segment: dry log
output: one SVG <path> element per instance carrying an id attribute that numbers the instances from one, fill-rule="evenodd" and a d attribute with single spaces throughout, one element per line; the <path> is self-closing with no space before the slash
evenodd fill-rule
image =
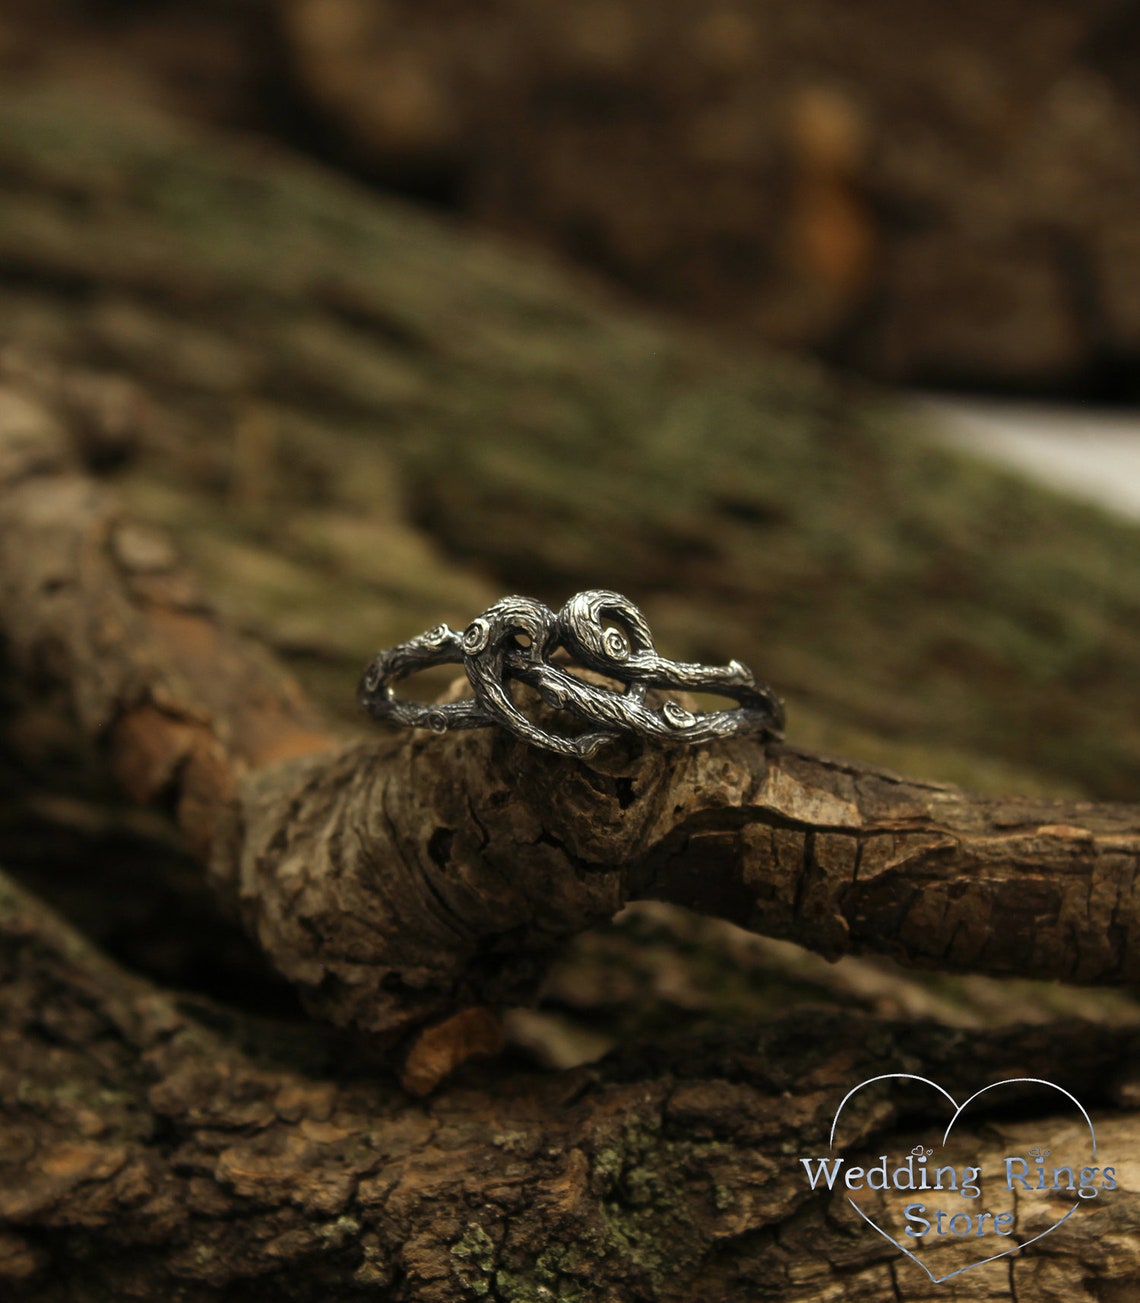
<path id="1" fill-rule="evenodd" d="M 987 1034 L 819 1011 L 776 1020 L 752 1034 L 655 1049 L 631 1046 L 596 1066 L 552 1075 L 497 1062 L 476 1070 L 429 1101 L 412 1101 L 318 1024 L 272 1025 L 158 991 L 110 964 L 47 910 L 0 878 L 0 960 L 4 978 L 0 1062 L 0 1294 L 27 1303 L 165 1298 L 179 1303 L 290 1300 L 547 1303 L 552 1299 L 810 1303 L 944 1299 L 1065 1298 L 1075 1303 L 1120 1299 L 1140 1269 L 1140 1202 L 1133 1186 L 1052 1235 L 1049 1248 L 979 1268 L 936 1290 L 885 1241 L 862 1228 L 839 1194 L 812 1193 L 800 1174 L 799 1155 L 824 1152 L 833 1110 L 849 1085 L 878 1072 L 923 1069 L 961 1096 L 981 1081 L 1019 1075 L 1050 1076 L 1095 1109 L 1101 1150 L 1127 1171 L 1138 1161 L 1136 1114 L 1117 1110 L 1135 1095 L 1136 1036 L 1075 1023 Z M 838 1152 L 850 1156 L 904 1145 L 945 1123 L 904 1097 L 886 1097 L 864 1112 Z M 996 1115 L 980 1116 L 969 1137 L 983 1161 L 1022 1134 Z"/>
<path id="2" fill-rule="evenodd" d="M 582 413 L 582 384 L 536 366 L 526 317 L 561 300 L 540 277 L 501 305 L 506 263 L 432 279 L 433 258 L 452 247 L 435 231 L 396 299 L 423 328 L 417 337 L 377 326 L 377 301 L 319 309 L 324 222 L 374 250 L 382 227 L 410 239 L 416 220 L 387 229 L 359 196 L 331 198 L 325 182 L 232 162 L 217 173 L 209 149 L 168 153 L 169 134 L 98 136 L 82 162 L 32 113 L 0 122 L 16 202 L 0 210 L 0 281 L 10 329 L 60 362 L 0 390 L 0 611 L 10 703 L 57 714 L 133 796 L 174 812 L 186 842 L 265 951 L 317 1010 L 358 1035 L 307 1024 L 272 1024 L 157 989 L 117 969 L 35 900 L 4 883 L 0 911 L 1 1286 L 32 1303 L 82 1298 L 451 1300 L 924 1299 L 932 1288 L 837 1200 L 796 1183 L 798 1155 L 821 1141 L 841 1094 L 864 1075 L 919 1068 L 960 1094 L 1001 1075 L 1044 1075 L 1094 1107 L 1102 1144 L 1123 1167 L 1135 1161 L 1135 1035 L 1077 1023 L 984 1033 L 803 1010 L 748 1034 L 677 1046 L 630 1045 L 592 1068 L 543 1074 L 508 1056 L 467 1064 L 432 1097 L 411 1099 L 389 1072 L 399 1048 L 408 1085 L 425 1090 L 470 1050 L 494 1044 L 484 1005 L 525 999 L 563 938 L 643 895 L 674 900 L 836 953 L 880 948 L 920 965 L 1130 981 L 1138 815 L 1133 806 L 988 798 L 798 751 L 737 742 L 695 753 L 612 751 L 584 765 L 553 760 L 492 731 L 453 737 L 351 736 L 316 712 L 272 657 L 210 609 L 163 536 L 140 527 L 80 462 L 121 457 L 120 407 L 95 363 L 135 375 L 155 417 L 143 456 L 170 453 L 172 475 L 212 476 L 231 445 L 208 442 L 213 419 L 250 392 L 312 420 L 413 421 L 441 432 L 478 407 L 488 431 L 511 393 L 524 415 L 464 459 L 406 449 L 413 513 L 509 582 L 512 550 L 496 491 L 454 499 L 473 464 L 517 443 L 535 403 Z M 752 565 L 759 489 L 732 483 L 747 499 L 702 516 L 662 488 L 631 533 L 618 504 L 575 539 L 574 559 L 545 537 L 530 573 L 559 584 L 606 554 L 669 599 L 661 540 L 691 542 L 712 519 L 727 550 L 703 573 L 733 652 L 735 630 L 761 627 L 756 595 L 778 591 Z M 973 1271 L 936 1296 L 1120 1300 L 1137 1272 L 1137 1212 L 1129 1188 L 1055 1234 L 1042 1249 Z M 1090 645 L 1110 687 L 1089 686 L 1089 724 L 1058 714 L 1045 771 L 1069 755 L 1097 790 L 1129 791 L 1136 765 L 1125 719 L 1116 764 L 1096 723 L 1117 706 L 1132 636 L 1128 582 L 1106 579 L 1095 609 L 1120 615 L 1120 638 Z M 287 212 L 316 193 L 306 272 L 246 235 L 227 246 L 174 233 L 237 177 Z M 627 391 L 643 402 L 684 350 L 630 378 L 631 359 L 662 346 L 660 332 L 594 334 L 607 315 L 574 299 L 575 357 L 612 417 Z M 845 1153 L 909 1146 L 930 1118 L 911 1102 L 886 1099 L 861 1118 Z M 446 330 L 454 285 L 498 307 L 475 358 Z M 267 442 L 254 408 L 229 491 L 261 492 Z M 989 512 L 1013 502 L 1044 523 L 1055 503 L 977 471 Z M 571 510 L 555 465 L 520 459 L 536 493 L 527 511 Z M 1070 576 L 1134 548 L 1134 536 L 1087 516 L 1096 543 Z M 808 442 L 835 434 L 837 402 L 805 378 L 788 410 L 819 399 Z M 996 1113 L 969 1130 L 980 1155 L 1023 1133 Z M 18 718 L 9 734 L 14 773 L 36 761 Z M 828 617 L 841 632 L 868 628 L 839 597 Z M 894 563 L 878 597 L 906 604 Z M 422 608 L 397 597 L 384 618 L 404 622 Z M 860 707 L 876 718 L 890 697 L 880 683 Z M 1082 692 L 1088 665 L 1076 657 L 1064 692 Z M 687 442 L 669 476 L 687 480 L 695 456 Z M 645 535 L 654 545 L 624 556 L 616 542 Z M 764 405 L 737 376 L 734 402 Z M 448 590 L 447 604 L 481 592 L 474 583 Z M 227 352 L 222 319 L 249 351 Z M 1084 596 L 1048 608 L 1088 614 Z M 604 450 L 604 420 L 583 432 Z M 254 342 L 273 320 L 276 344 Z"/>
<path id="3" fill-rule="evenodd" d="M 343 741 L 305 705 L 299 689 L 260 651 L 227 630 L 194 593 L 165 540 L 129 524 L 108 491 L 67 465 L 66 452 L 47 437 L 6 440 L 5 492 L 0 504 L 0 610 L 13 667 L 27 679 L 53 682 L 88 735 L 102 739 L 122 784 L 139 800 L 167 800 L 193 847 L 274 964 L 326 1017 L 387 1036 L 480 1005 L 525 1001 L 551 955 L 567 937 L 611 917 L 631 898 L 667 899 L 836 956 L 847 951 L 883 951 L 904 962 L 955 970 L 1110 983 L 1135 981 L 1140 820 L 1134 807 L 1028 799 L 1000 800 L 743 739 L 689 751 L 616 746 L 592 760 L 567 763 L 494 731 Z"/>

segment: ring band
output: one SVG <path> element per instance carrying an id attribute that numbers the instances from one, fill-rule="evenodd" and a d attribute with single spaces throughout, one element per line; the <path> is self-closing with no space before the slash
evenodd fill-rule
<path id="1" fill-rule="evenodd" d="M 642 611 L 622 595 L 606 590 L 589 590 L 573 596 L 557 614 L 541 602 L 518 596 L 505 597 L 491 606 L 459 633 L 444 624 L 377 655 L 363 674 L 357 699 L 374 719 L 438 731 L 499 725 L 532 745 L 564 755 L 588 758 L 609 740 L 630 735 L 664 745 L 695 745 L 730 736 L 759 735 L 778 740 L 784 733 L 784 706 L 780 698 L 737 660 L 713 667 L 669 660 L 658 655 Z M 451 703 L 426 705 L 396 697 L 392 685 L 420 670 L 449 663 L 464 665 L 475 698 Z M 510 692 L 512 679 L 528 684 L 553 708 L 567 711 L 592 726 L 587 733 L 569 738 L 544 731 L 518 709 Z M 738 702 L 737 708 L 693 713 L 670 699 L 657 709 L 645 704 L 650 688 L 716 693 Z M 580 665 L 619 682 L 620 690 L 591 683 L 550 659 L 560 648 Z"/>

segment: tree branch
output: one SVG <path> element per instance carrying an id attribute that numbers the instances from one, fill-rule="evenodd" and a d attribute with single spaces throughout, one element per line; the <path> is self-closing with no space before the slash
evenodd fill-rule
<path id="1" fill-rule="evenodd" d="M 984 797 L 782 748 L 737 739 L 697 750 L 660 750 L 617 743 L 587 763 L 547 755 L 492 729 L 439 737 L 397 734 L 365 743 L 344 739 L 317 718 L 294 684 L 264 652 L 226 629 L 200 600 L 164 539 L 124 520 L 106 489 L 76 472 L 56 431 L 4 442 L 5 487 L 0 509 L 0 612 L 12 659 L 26 679 L 53 680 L 88 733 L 106 746 L 118 776 L 132 796 L 171 801 L 189 841 L 273 963 L 325 1017 L 389 1039 L 472 1006 L 525 1001 L 551 955 L 567 937 L 613 916 L 628 900 L 649 897 L 676 902 L 835 956 L 848 951 L 883 951 L 906 963 L 966 971 L 1112 983 L 1135 979 L 1140 813 L 1134 807 Z"/>

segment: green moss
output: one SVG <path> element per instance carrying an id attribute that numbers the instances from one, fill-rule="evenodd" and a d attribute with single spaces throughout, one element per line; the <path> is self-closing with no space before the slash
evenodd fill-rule
<path id="1" fill-rule="evenodd" d="M 451 1247 L 450 1254 L 456 1260 L 453 1272 L 471 1296 L 482 1298 L 490 1292 L 496 1256 L 496 1245 L 486 1230 L 476 1223 L 469 1223 L 462 1238 Z"/>
<path id="2" fill-rule="evenodd" d="M 584 1263 L 574 1251 L 554 1250 L 541 1254 L 531 1272 L 514 1272 L 503 1269 L 495 1274 L 496 1293 L 505 1303 L 583 1303 L 597 1294 L 589 1289 L 592 1264 Z M 567 1271 L 581 1274 L 581 1281 L 574 1279 Z"/>
<path id="3" fill-rule="evenodd" d="M 695 1263 L 706 1249 L 692 1223 L 691 1204 L 693 1182 L 707 1179 L 708 1162 L 728 1149 L 722 1142 L 682 1139 L 663 1134 L 660 1117 L 652 1111 L 628 1116 L 619 1142 L 600 1151 L 593 1167 L 608 1185 L 601 1203 L 609 1244 L 606 1251 L 615 1253 L 644 1276 L 655 1288 L 663 1286 L 669 1276 Z M 715 1200 L 715 1188 L 710 1182 L 710 1192 Z"/>
<path id="4" fill-rule="evenodd" d="M 669 1281 L 699 1258 L 707 1248 L 693 1224 L 690 1205 L 694 1181 L 708 1181 L 711 1203 L 723 1211 L 724 1202 L 707 1176 L 709 1163 L 728 1152 L 729 1147 L 719 1141 L 697 1141 L 665 1135 L 659 1115 L 651 1107 L 626 1117 L 619 1135 L 598 1149 L 591 1161 L 591 1184 L 601 1186 L 600 1220 L 576 1229 L 573 1243 L 551 1247 L 530 1263 L 501 1261 L 493 1273 L 495 1293 L 507 1303 L 577 1303 L 596 1296 L 600 1280 L 609 1278 L 629 1283 L 641 1281 L 646 1292 L 667 1293 Z M 468 1253 L 486 1269 L 492 1255 L 489 1246 L 478 1240 Z"/>

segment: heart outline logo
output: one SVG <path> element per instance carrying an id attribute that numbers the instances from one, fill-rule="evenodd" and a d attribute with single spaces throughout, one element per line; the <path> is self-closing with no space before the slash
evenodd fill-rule
<path id="1" fill-rule="evenodd" d="M 988 1091 L 1004 1085 L 1028 1083 L 1046 1086 L 1064 1095 L 1079 1111 L 1089 1129 L 1093 1158 L 1097 1155 L 1095 1130 L 1090 1117 L 1079 1100 L 1064 1088 L 1044 1079 L 1029 1077 L 1010 1078 L 991 1083 L 977 1091 L 960 1105 L 951 1094 L 937 1083 L 919 1075 L 906 1073 L 887 1073 L 865 1080 L 850 1090 L 836 1109 L 829 1137 L 829 1147 L 833 1152 L 835 1135 L 841 1113 L 848 1101 L 866 1086 L 885 1080 L 908 1080 L 920 1082 L 938 1091 L 955 1109 L 942 1138 L 943 1147 L 961 1113 L 975 1100 Z M 1044 1231 L 1026 1241 L 1015 1244 L 1003 1251 L 936 1278 L 924 1262 L 885 1231 L 848 1195 L 846 1200 L 873 1229 L 925 1272 L 933 1284 L 939 1284 L 970 1270 L 1018 1252 L 1050 1234 L 1071 1217 L 1082 1202 L 1079 1198 L 1067 1212 Z"/>

